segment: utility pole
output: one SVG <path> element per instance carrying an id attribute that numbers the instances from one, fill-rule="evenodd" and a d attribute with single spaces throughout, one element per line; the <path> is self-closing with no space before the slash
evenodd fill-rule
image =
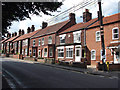
<path id="1" fill-rule="evenodd" d="M 100 23 L 100 29 L 101 39 L 102 53 L 102 62 L 104 65 L 104 71 L 105 69 L 105 50 L 104 37 L 104 33 L 103 20 L 102 11 L 101 0 L 98 0 L 99 10 L 99 14 L 98 12 L 99 16 L 98 14 L 99 18 L 98 16 Z"/>

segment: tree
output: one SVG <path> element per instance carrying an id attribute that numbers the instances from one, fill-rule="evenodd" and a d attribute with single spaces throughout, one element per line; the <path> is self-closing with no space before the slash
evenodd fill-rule
<path id="1" fill-rule="evenodd" d="M 33 2 L 35 3 L 31 2 L 2 2 L 2 35 L 6 36 L 5 35 L 7 32 L 8 34 L 8 28 L 10 28 L 10 25 L 11 27 L 13 21 L 21 21 L 27 19 L 25 18 L 30 18 L 29 14 L 33 14 L 40 15 L 40 12 L 42 12 L 47 15 L 52 15 L 51 12 L 57 11 L 57 7 L 58 9 L 62 4 L 62 2 Z"/>

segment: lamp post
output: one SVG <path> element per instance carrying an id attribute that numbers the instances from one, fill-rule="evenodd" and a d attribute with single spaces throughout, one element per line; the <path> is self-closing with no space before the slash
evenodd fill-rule
<path id="1" fill-rule="evenodd" d="M 104 31 L 103 22 L 102 11 L 101 0 L 98 0 L 99 10 L 99 14 L 98 12 L 99 16 L 98 14 L 99 18 L 100 24 L 100 30 L 101 34 L 100 32 L 101 36 L 101 40 L 102 52 L 102 62 L 104 65 L 104 71 L 105 69 L 105 50 L 104 37 Z"/>

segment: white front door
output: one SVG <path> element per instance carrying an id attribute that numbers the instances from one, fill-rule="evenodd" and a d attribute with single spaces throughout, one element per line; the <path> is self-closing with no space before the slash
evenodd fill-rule
<path id="1" fill-rule="evenodd" d="M 81 62 L 81 46 L 76 46 L 75 49 L 75 62 Z"/>

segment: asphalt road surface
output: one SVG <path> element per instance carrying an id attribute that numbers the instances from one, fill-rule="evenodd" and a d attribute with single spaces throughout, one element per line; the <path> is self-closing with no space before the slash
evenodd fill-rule
<path id="1" fill-rule="evenodd" d="M 8 79 L 9 83 L 14 83 L 10 85 L 14 87 L 25 88 L 117 88 L 118 86 L 118 79 L 114 78 L 111 78 L 93 75 L 85 74 L 77 72 L 71 71 L 66 70 L 53 67 L 41 65 L 42 64 L 35 64 L 31 63 L 23 62 L 13 60 L 9 60 L 4 58 L 2 60 L 2 67 L 3 73 L 6 77 Z"/>

